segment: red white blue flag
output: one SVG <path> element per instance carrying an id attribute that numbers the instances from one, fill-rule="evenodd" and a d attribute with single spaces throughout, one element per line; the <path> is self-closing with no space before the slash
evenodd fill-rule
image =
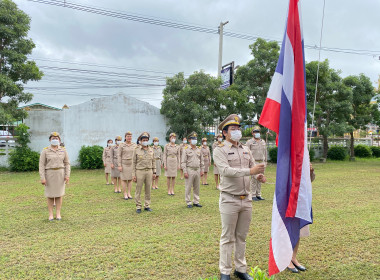
<path id="1" fill-rule="evenodd" d="M 294 248 L 299 240 L 300 229 L 306 225 L 312 223 L 312 212 L 311 205 L 312 201 L 309 156 L 307 146 L 306 78 L 305 71 L 304 46 L 299 0 L 290 0 L 286 28 L 277 65 L 259 121 L 260 124 L 276 132 L 278 136 L 278 147 L 276 185 L 273 203 L 271 236 L 269 258 L 269 274 L 273 275 L 283 270 L 290 264 Z"/>

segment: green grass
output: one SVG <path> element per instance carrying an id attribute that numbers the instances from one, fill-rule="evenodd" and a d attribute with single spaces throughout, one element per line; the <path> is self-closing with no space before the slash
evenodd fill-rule
<path id="1" fill-rule="evenodd" d="M 105 185 L 103 170 L 90 171 L 74 169 L 63 203 L 61 222 L 48 222 L 47 206 L 37 172 L 19 173 L 0 172 L 0 279 L 194 279 L 218 276 L 220 221 L 218 209 L 218 192 L 215 188 L 213 177 L 209 176 L 209 186 L 201 186 L 201 208 L 186 209 L 184 199 L 184 181 L 178 179 L 175 197 L 168 197 L 165 186 L 165 177 L 161 176 L 159 190 L 152 190 L 152 213 L 136 214 L 134 200 L 123 201 L 121 194 L 114 194 L 112 187 Z M 313 185 L 314 224 L 310 226 L 311 236 L 302 240 L 299 251 L 299 261 L 308 268 L 307 272 L 296 275 L 285 272 L 276 275 L 276 279 L 380 279 L 380 159 L 357 159 L 357 162 L 331 162 L 313 164 L 317 177 Z M 253 216 L 247 241 L 246 255 L 249 266 L 259 266 L 262 270 L 267 270 L 268 248 L 270 233 L 271 213 L 274 184 L 266 184 L 262 189 L 265 200 L 253 203 Z M 275 165 L 270 165 L 266 172 L 269 183 L 275 183 Z"/>

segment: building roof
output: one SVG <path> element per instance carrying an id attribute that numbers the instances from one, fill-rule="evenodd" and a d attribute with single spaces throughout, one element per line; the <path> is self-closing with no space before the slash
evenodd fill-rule
<path id="1" fill-rule="evenodd" d="M 31 110 L 35 111 L 40 110 L 52 110 L 59 111 L 63 109 L 61 109 L 44 104 L 38 103 L 34 103 L 32 104 L 31 104 L 19 107 L 19 109 Z"/>

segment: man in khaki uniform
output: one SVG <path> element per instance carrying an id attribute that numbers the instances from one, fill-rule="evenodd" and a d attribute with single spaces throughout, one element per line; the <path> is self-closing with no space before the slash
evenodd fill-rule
<path id="1" fill-rule="evenodd" d="M 203 174 L 204 162 L 202 154 L 200 148 L 196 146 L 197 142 L 197 134 L 193 131 L 189 136 L 190 141 L 191 141 L 190 145 L 186 146 L 183 151 L 181 161 L 181 166 L 183 170 L 185 179 L 185 200 L 188 208 L 197 207 L 203 207 L 199 203 L 200 178 Z M 191 204 L 191 188 L 193 188 L 193 204 Z"/>
<path id="2" fill-rule="evenodd" d="M 235 269 L 234 273 L 237 278 L 244 280 L 254 280 L 247 272 L 247 265 L 245 257 L 246 240 L 252 215 L 252 201 L 250 191 L 250 175 L 257 175 L 256 178 L 262 182 L 266 180 L 263 174 L 264 170 L 264 164 L 256 164 L 249 149 L 244 145 L 239 142 L 242 136 L 240 129 L 240 118 L 235 114 L 231 114 L 219 125 L 219 129 L 223 131 L 223 136 L 226 140 L 217 146 L 214 152 L 213 157 L 221 177 L 219 207 L 221 216 L 222 228 L 220 243 L 220 257 L 219 266 L 221 274 L 221 280 L 229 280 L 232 267 L 232 262 L 231 257 L 233 249 L 235 248 Z"/>
<path id="3" fill-rule="evenodd" d="M 254 159 L 256 163 L 264 163 L 266 166 L 267 158 L 267 150 L 265 141 L 260 137 L 260 127 L 257 125 L 253 127 L 252 132 L 253 138 L 247 141 L 246 144 L 250 150 Z M 252 176 L 251 181 L 251 188 L 252 196 L 253 200 L 258 201 L 263 200 L 265 199 L 261 197 L 261 182 L 257 180 L 256 180 L 254 176 Z"/>
<path id="4" fill-rule="evenodd" d="M 216 184 L 216 189 L 220 189 L 219 188 L 220 177 L 219 172 L 214 162 L 213 172 L 214 174 L 215 186 Z M 212 152 L 214 153 L 215 148 L 222 143 L 223 139 L 223 136 L 220 132 L 217 136 L 216 141 L 213 143 L 212 148 Z"/>
<path id="5" fill-rule="evenodd" d="M 182 157 L 183 149 L 189 145 L 187 141 L 187 138 L 185 137 L 183 137 L 183 142 L 179 145 L 180 147 L 180 160 Z M 184 179 L 183 174 L 183 170 L 181 166 L 181 180 Z"/>
<path id="6" fill-rule="evenodd" d="M 136 187 L 135 197 L 136 205 L 136 213 L 141 213 L 141 209 L 142 205 L 141 200 L 141 191 L 144 184 L 145 186 L 145 197 L 144 210 L 150 212 L 153 210 L 150 207 L 151 189 L 152 179 L 155 178 L 156 170 L 156 166 L 153 149 L 152 147 L 148 146 L 148 142 L 150 137 L 149 133 L 145 132 L 138 137 L 140 145 L 138 145 L 134 151 L 133 156 L 133 164 L 132 173 L 133 181 L 137 182 Z"/>

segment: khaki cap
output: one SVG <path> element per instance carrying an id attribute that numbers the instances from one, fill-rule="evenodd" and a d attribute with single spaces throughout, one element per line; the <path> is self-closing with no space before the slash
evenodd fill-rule
<path id="1" fill-rule="evenodd" d="M 142 138 L 148 138 L 149 141 L 150 137 L 150 134 L 147 132 L 143 132 L 139 137 L 139 138 L 137 139 L 142 140 Z"/>
<path id="2" fill-rule="evenodd" d="M 209 139 L 205 138 L 202 138 L 202 141 L 207 141 Z"/>
<path id="3" fill-rule="evenodd" d="M 159 141 L 159 138 L 158 137 L 154 137 L 153 140 L 154 141 Z"/>
<path id="4" fill-rule="evenodd" d="M 256 125 L 254 127 L 253 125 L 252 132 L 258 131 L 259 133 L 261 129 L 260 126 Z"/>
<path id="5" fill-rule="evenodd" d="M 127 135 L 131 135 L 133 134 L 129 131 L 128 130 L 125 134 L 125 136 Z"/>
<path id="6" fill-rule="evenodd" d="M 57 132 L 51 132 L 50 137 L 49 135 L 49 139 L 51 139 L 51 137 L 58 137 L 60 140 L 60 134 Z"/>
<path id="7" fill-rule="evenodd" d="M 122 141 L 122 137 L 120 136 L 116 136 L 116 138 L 115 139 L 119 141 Z"/>
<path id="8" fill-rule="evenodd" d="M 170 133 L 169 138 L 173 137 L 177 137 L 177 135 L 173 132 L 174 133 Z"/>
<path id="9" fill-rule="evenodd" d="M 188 136 L 188 138 L 191 138 L 189 139 L 193 138 L 197 138 L 197 133 L 193 131 L 194 132 L 191 132 Z"/>
<path id="10" fill-rule="evenodd" d="M 220 123 L 218 128 L 221 130 L 223 130 L 224 127 L 228 125 L 239 125 L 240 127 L 240 123 L 241 121 L 238 115 L 234 114 L 230 114 L 225 120 Z"/>
<path id="11" fill-rule="evenodd" d="M 222 133 L 220 133 L 216 135 L 217 139 L 219 137 L 223 137 Z"/>

